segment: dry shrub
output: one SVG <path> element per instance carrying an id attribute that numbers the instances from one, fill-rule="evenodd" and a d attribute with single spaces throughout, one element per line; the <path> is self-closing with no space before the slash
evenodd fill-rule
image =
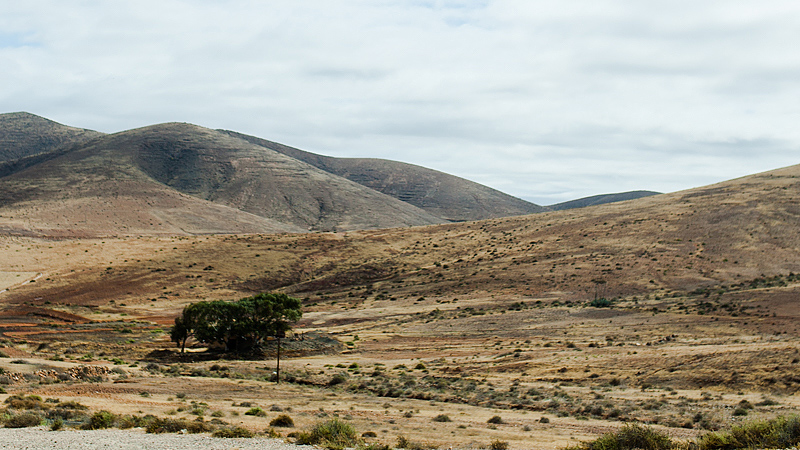
<path id="1" fill-rule="evenodd" d="M 252 432 L 242 427 L 237 426 L 232 428 L 221 428 L 216 430 L 212 433 L 212 437 L 219 438 L 251 438 L 255 435 Z"/>
<path id="2" fill-rule="evenodd" d="M 651 428 L 636 424 L 629 424 L 615 432 L 607 433 L 593 441 L 581 443 L 577 446 L 567 448 L 570 450 L 631 450 L 635 449 L 648 450 L 670 450 L 679 446 L 671 440 L 666 434 L 656 431 Z"/>
<path id="3" fill-rule="evenodd" d="M 21 428 L 32 427 L 40 425 L 42 421 L 42 417 L 36 413 L 24 413 L 15 415 L 8 418 L 4 421 L 5 427 L 10 428 Z"/>
<path id="4" fill-rule="evenodd" d="M 714 432 L 703 435 L 698 441 L 698 450 L 729 450 L 755 448 L 793 448 L 800 444 L 800 416 L 794 415 L 786 417 L 779 417 L 771 420 L 751 422 L 734 427 L 729 431 L 723 432 Z"/>
<path id="5" fill-rule="evenodd" d="M 278 416 L 270 421 L 270 426 L 275 427 L 294 427 L 294 422 L 292 418 L 287 415 L 283 414 Z"/>
<path id="6" fill-rule="evenodd" d="M 327 421 L 318 423 L 309 430 L 297 433 L 297 444 L 306 445 L 316 445 L 331 449 L 342 449 L 346 447 L 354 447 L 360 443 L 360 440 L 355 429 L 350 425 L 335 418 Z"/>

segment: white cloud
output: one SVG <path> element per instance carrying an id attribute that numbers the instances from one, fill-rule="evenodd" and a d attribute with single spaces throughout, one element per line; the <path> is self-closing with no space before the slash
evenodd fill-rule
<path id="1" fill-rule="evenodd" d="M 0 6 L 0 104 L 5 111 L 26 110 L 64 123 L 111 132 L 166 121 L 187 121 L 210 127 L 234 129 L 322 154 L 392 158 L 435 168 L 491 185 L 512 194 L 550 203 L 586 195 L 631 189 L 676 190 L 795 163 L 800 134 L 797 124 L 800 111 L 800 55 L 793 48 L 800 38 L 800 6 L 794 2 L 585 0 L 579 1 L 300 1 L 294 2 L 145 0 L 136 2 L 64 1 L 13 2 Z"/>

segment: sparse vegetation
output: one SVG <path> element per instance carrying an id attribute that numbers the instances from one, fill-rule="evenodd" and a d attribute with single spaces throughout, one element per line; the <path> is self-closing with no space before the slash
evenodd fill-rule
<path id="1" fill-rule="evenodd" d="M 676 443 L 672 441 L 670 437 L 663 433 L 655 431 L 651 428 L 637 424 L 628 424 L 617 432 L 607 433 L 594 441 L 583 443 L 573 447 L 569 447 L 569 450 L 632 450 L 636 449 L 647 450 L 670 450 L 677 447 Z"/>
<path id="2" fill-rule="evenodd" d="M 330 420 L 318 423 L 308 430 L 297 433 L 296 438 L 297 443 L 303 445 L 317 445 L 328 449 L 339 450 L 348 447 L 355 447 L 361 442 L 356 431 L 351 425 L 335 418 Z"/>
<path id="3" fill-rule="evenodd" d="M 242 427 L 238 427 L 226 428 L 220 428 L 213 431 L 212 437 L 219 438 L 251 438 L 255 435 L 252 432 Z"/>
<path id="4" fill-rule="evenodd" d="M 701 436 L 698 442 L 698 450 L 729 450 L 763 448 L 769 449 L 773 448 L 777 449 L 792 448 L 800 444 L 800 416 L 794 415 L 786 417 L 779 417 L 771 420 L 755 421 L 733 427 L 728 431 L 712 432 Z"/>

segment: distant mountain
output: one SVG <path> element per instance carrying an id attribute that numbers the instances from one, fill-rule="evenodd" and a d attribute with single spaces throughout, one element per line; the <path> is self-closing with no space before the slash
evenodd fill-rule
<path id="1" fill-rule="evenodd" d="M 547 206 L 547 208 L 554 211 L 572 209 L 630 200 L 661 194 L 659 192 L 640 190 L 620 193 L 604 194 L 592 196 L 555 204 Z"/>
<path id="2" fill-rule="evenodd" d="M 150 126 L 109 135 L 69 127 L 26 113 L 0 114 L 0 136 L 5 136 L 0 149 L 5 159 L 0 162 L 0 230 L 22 233 L 96 235 L 121 234 L 220 233 L 338 231 L 414 226 L 539 212 L 543 208 L 458 177 L 412 165 L 384 160 L 329 158 L 238 133 L 217 131 L 185 123 L 171 123 Z"/>
<path id="3" fill-rule="evenodd" d="M 319 155 L 255 137 L 221 129 L 231 135 L 273 150 L 307 163 L 327 172 L 347 179 L 423 209 L 433 215 L 448 221 L 470 221 L 536 213 L 546 211 L 543 207 L 509 195 L 483 185 L 455 176 L 416 165 L 383 159 L 361 158 L 337 158 Z"/>

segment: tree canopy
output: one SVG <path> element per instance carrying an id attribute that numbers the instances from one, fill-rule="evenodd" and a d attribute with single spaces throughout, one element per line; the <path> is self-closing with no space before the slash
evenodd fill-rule
<path id="1" fill-rule="evenodd" d="M 218 300 L 193 303 L 185 307 L 181 316 L 177 317 L 171 332 L 171 340 L 181 346 L 182 352 L 189 337 L 193 337 L 198 341 L 210 346 L 215 345 L 221 346 L 227 351 L 241 352 L 258 350 L 268 337 L 282 337 L 302 315 L 300 300 L 281 293 L 263 293 L 245 298 L 232 302 Z"/>

